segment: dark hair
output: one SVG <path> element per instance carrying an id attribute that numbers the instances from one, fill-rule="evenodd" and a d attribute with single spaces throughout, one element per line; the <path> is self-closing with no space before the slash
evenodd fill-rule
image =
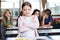
<path id="1" fill-rule="evenodd" d="M 40 24 L 40 10 L 36 9 L 35 9 L 32 14 L 33 15 L 35 15 L 35 12 L 38 11 L 39 13 L 38 19 Z"/>
<path id="2" fill-rule="evenodd" d="M 27 5 L 32 8 L 31 4 L 28 2 L 24 2 L 22 5 L 22 10 L 23 8 L 23 7 Z"/>
<path id="3" fill-rule="evenodd" d="M 49 9 L 47 9 L 42 12 L 44 12 L 49 16 L 51 16 L 51 10 Z"/>
<path id="4" fill-rule="evenodd" d="M 20 11 L 20 13 L 18 17 L 18 18 L 23 15 L 22 11 Z"/>
<path id="5" fill-rule="evenodd" d="M 36 9 L 35 9 L 32 14 L 33 16 L 37 10 L 38 11 L 40 16 L 40 10 Z"/>
<path id="6" fill-rule="evenodd" d="M 19 17 L 23 15 L 22 11 L 20 11 L 20 13 L 16 21 L 17 21 L 16 26 L 18 26 L 18 21 Z"/>

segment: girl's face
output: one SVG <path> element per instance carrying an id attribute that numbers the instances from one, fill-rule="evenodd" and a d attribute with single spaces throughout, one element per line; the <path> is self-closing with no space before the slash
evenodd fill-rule
<path id="1" fill-rule="evenodd" d="M 45 17 L 48 18 L 48 16 L 49 15 L 45 14 Z"/>
<path id="2" fill-rule="evenodd" d="M 45 16 L 45 12 L 42 12 L 42 16 Z"/>
<path id="3" fill-rule="evenodd" d="M 10 14 L 8 10 L 5 15 L 6 17 L 10 17 Z"/>
<path id="4" fill-rule="evenodd" d="M 36 11 L 35 13 L 36 17 L 37 15 L 38 17 L 40 12 Z"/>
<path id="5" fill-rule="evenodd" d="M 43 16 L 45 16 L 45 18 L 48 18 L 48 15 L 44 12 L 43 11 Z"/>
<path id="6" fill-rule="evenodd" d="M 22 10 L 23 14 L 23 15 L 28 16 L 32 15 L 31 14 L 31 6 L 30 8 L 27 4 L 26 6 L 24 6 Z"/>

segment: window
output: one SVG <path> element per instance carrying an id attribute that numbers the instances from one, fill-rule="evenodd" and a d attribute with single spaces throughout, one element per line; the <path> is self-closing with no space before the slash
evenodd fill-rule
<path id="1" fill-rule="evenodd" d="M 1 5 L 1 12 L 2 16 L 3 16 L 5 9 L 9 9 L 11 12 L 11 17 L 12 15 L 13 19 L 17 19 L 17 18 L 19 14 L 19 0 L 2 0 Z M 14 20 L 13 23 L 14 27 L 16 24 L 16 20 Z"/>
<path id="2" fill-rule="evenodd" d="M 47 0 L 47 8 L 51 9 L 52 13 L 52 15 L 60 15 L 60 0 Z"/>
<path id="3" fill-rule="evenodd" d="M 1 7 L 2 13 L 1 14 L 3 15 L 5 9 L 7 9 L 11 10 L 12 15 L 13 17 L 17 17 L 19 13 L 19 0 L 14 1 L 16 0 L 3 0 L 1 3 Z M 14 12 L 17 10 L 17 13 Z M 17 15 L 16 16 L 16 14 L 17 14 Z"/>
<path id="4" fill-rule="evenodd" d="M 26 1 L 31 3 L 32 7 L 32 11 L 35 9 L 39 9 L 40 11 L 40 8 L 41 0 L 24 0 L 25 3 Z"/>

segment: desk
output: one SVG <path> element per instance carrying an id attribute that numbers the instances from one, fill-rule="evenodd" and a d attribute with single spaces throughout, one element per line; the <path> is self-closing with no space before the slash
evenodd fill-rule
<path id="1" fill-rule="evenodd" d="M 39 36 L 40 37 L 36 37 L 36 39 L 45 39 L 43 40 L 47 39 L 45 40 L 51 40 L 46 36 L 44 34 L 47 33 L 49 36 L 50 37 L 55 40 L 59 39 L 60 38 L 60 29 L 56 29 L 48 28 L 49 29 L 45 28 L 43 31 L 41 28 L 38 28 L 37 31 L 39 35 Z M 15 39 L 18 34 L 18 28 L 16 27 L 14 28 L 7 28 L 6 35 L 8 35 L 7 40 L 15 40 Z M 43 34 L 43 35 L 41 35 L 39 34 Z M 59 36 L 57 36 L 58 34 Z M 9 37 L 9 35 L 10 35 L 10 36 Z M 11 36 L 12 35 L 14 36 Z M 55 37 L 56 37 L 56 38 L 55 39 Z"/>
<path id="2" fill-rule="evenodd" d="M 18 27 L 13 27 L 11 28 L 7 28 L 6 34 L 18 34 Z"/>
<path id="3" fill-rule="evenodd" d="M 41 29 L 38 29 L 37 31 L 40 37 L 41 36 L 45 36 L 52 40 L 56 40 L 60 39 L 60 37 L 59 39 L 60 36 L 60 29 L 43 29 L 45 30 Z M 56 37 L 56 35 L 59 35 L 59 37 L 56 38 L 57 39 L 53 38 Z M 47 35 L 46 36 L 46 34 L 47 34 Z"/>
<path id="4" fill-rule="evenodd" d="M 45 36 L 40 36 L 42 37 L 36 37 L 37 40 L 51 40 L 49 38 Z M 5 40 L 16 40 L 16 37 L 10 37 Z"/>
<path id="5" fill-rule="evenodd" d="M 13 29 L 14 30 L 19 28 L 17 27 L 13 27 L 11 28 L 7 28 L 7 30 L 12 30 Z"/>
<path id="6" fill-rule="evenodd" d="M 60 35 L 53 35 L 55 36 L 49 36 L 54 40 L 60 40 Z"/>
<path id="7" fill-rule="evenodd" d="M 40 37 L 41 36 L 45 36 L 46 32 L 48 35 L 60 35 L 60 29 L 45 29 L 43 30 L 40 28 L 41 29 L 37 29 L 37 31 Z M 18 35 L 19 31 L 18 32 L 18 28 L 7 28 L 6 35 Z M 43 35 L 40 35 L 41 34 Z"/>
<path id="8" fill-rule="evenodd" d="M 48 29 L 40 30 L 42 29 L 39 30 L 38 28 L 37 32 L 39 33 L 40 36 L 40 34 L 44 35 L 46 33 L 49 35 L 60 35 L 60 29 Z"/>
<path id="9" fill-rule="evenodd" d="M 53 28 L 53 26 L 49 26 L 51 27 L 47 27 L 49 28 Z M 45 25 L 44 28 L 47 28 Z M 41 26 L 40 28 L 42 28 Z"/>
<path id="10" fill-rule="evenodd" d="M 12 30 L 10 31 L 6 31 L 6 34 L 18 34 L 18 30 Z"/>
<path id="11" fill-rule="evenodd" d="M 18 27 L 13 27 L 11 28 L 7 28 L 6 35 L 8 37 L 16 37 L 18 35 L 19 31 L 18 32 Z"/>
<path id="12" fill-rule="evenodd" d="M 41 37 L 36 37 L 36 39 L 41 40 L 50 40 L 48 37 L 44 36 L 39 36 Z M 55 36 L 49 36 L 54 40 L 60 40 L 60 35 L 53 35 Z M 9 37 L 5 40 L 15 40 L 17 38 L 15 37 Z"/>

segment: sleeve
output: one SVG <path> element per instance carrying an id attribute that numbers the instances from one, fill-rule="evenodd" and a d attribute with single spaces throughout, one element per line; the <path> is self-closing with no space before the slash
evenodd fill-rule
<path id="1" fill-rule="evenodd" d="M 11 25 L 13 25 L 13 18 L 11 16 Z"/>
<path id="2" fill-rule="evenodd" d="M 39 28 L 39 21 L 37 15 L 34 19 L 34 23 L 33 21 L 35 28 Z"/>
<path id="3" fill-rule="evenodd" d="M 22 26 L 22 22 L 21 15 L 18 19 L 18 24 L 19 34 L 16 36 L 18 37 L 22 36 L 21 35 L 20 31 Z"/>
<path id="4" fill-rule="evenodd" d="M 49 18 L 49 22 L 52 22 L 53 20 L 51 15 Z"/>
<path id="5" fill-rule="evenodd" d="M 24 25 L 30 28 L 39 28 L 39 22 L 38 17 L 34 17 L 32 20 L 34 21 L 31 23 L 26 24 Z"/>
<path id="6" fill-rule="evenodd" d="M 20 32 L 20 28 L 22 27 L 22 20 L 20 16 L 18 19 L 18 28 Z"/>
<path id="7" fill-rule="evenodd" d="M 5 20 L 5 18 L 3 18 L 3 22 L 4 26 L 7 26 L 7 24 Z"/>

